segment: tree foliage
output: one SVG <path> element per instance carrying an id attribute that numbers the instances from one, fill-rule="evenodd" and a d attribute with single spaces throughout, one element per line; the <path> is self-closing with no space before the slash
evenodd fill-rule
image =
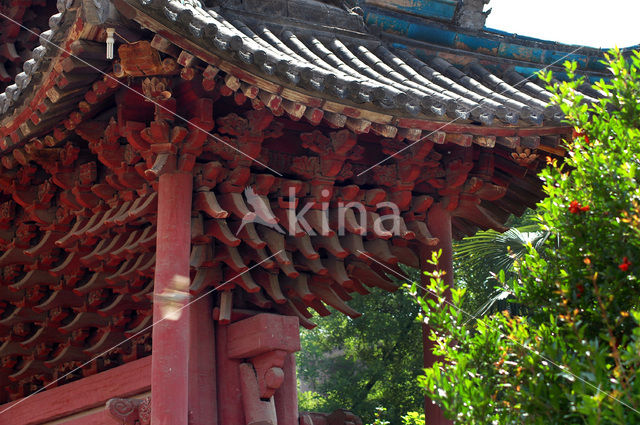
<path id="1" fill-rule="evenodd" d="M 511 276 L 514 271 L 514 266 L 526 253 L 530 244 L 537 250 L 541 249 L 549 235 L 548 231 L 542 230 L 539 223 L 535 221 L 535 211 L 528 210 L 522 217 L 511 216 L 506 225 L 511 228 L 503 234 L 492 230 L 480 231 L 476 234 L 454 243 L 454 253 L 455 287 L 468 289 L 462 307 L 465 311 L 481 316 L 492 311 L 498 306 L 505 307 L 505 300 L 509 298 L 509 293 L 501 287 L 495 277 L 496 273 L 504 269 L 507 276 Z"/>
<path id="2" fill-rule="evenodd" d="M 605 62 L 613 74 L 609 82 L 601 81 L 594 86 L 603 96 L 595 104 L 586 103 L 576 89 L 583 81 L 575 76 L 576 64 L 565 64 L 571 81 L 553 85 L 555 102 L 562 107 L 568 120 L 575 128 L 573 140 L 567 142 L 568 154 L 563 165 L 548 158 L 549 167 L 541 173 L 547 197 L 539 204 L 538 211 L 543 229 L 552 233 L 540 254 L 531 246 L 515 267 L 515 276 L 509 280 L 503 271 L 499 276 L 518 302 L 526 307 L 528 315 L 520 317 L 501 312 L 473 321 L 461 311 L 465 289 L 451 289 L 453 307 L 445 301 L 446 288 L 437 272 L 432 275 L 428 289 L 438 295 L 419 299 L 433 331 L 430 337 L 436 344 L 435 353 L 444 357 L 444 361 L 427 370 L 421 381 L 431 397 L 457 422 L 469 424 L 621 424 L 640 423 L 640 379 L 636 378 L 640 360 L 640 266 L 640 80 L 640 53 L 626 57 L 614 50 Z"/>
<path id="3" fill-rule="evenodd" d="M 387 420 L 394 424 L 404 423 L 401 417 L 409 412 L 422 410 L 424 396 L 416 380 L 423 367 L 421 325 L 416 319 L 419 313 L 419 308 L 408 293 L 402 289 L 392 294 L 373 288 L 370 295 L 355 297 L 349 304 L 364 316 L 353 320 L 339 313 L 313 319 L 320 326 L 310 331 L 303 331 L 301 336 L 303 349 L 298 355 L 298 372 L 301 383 L 311 390 L 300 393 L 300 410 L 329 412 L 339 408 L 348 408 L 361 417 L 365 423 L 372 423 L 376 420 Z M 417 277 L 417 271 L 408 271 Z M 383 406 L 385 411 L 375 409 Z"/>

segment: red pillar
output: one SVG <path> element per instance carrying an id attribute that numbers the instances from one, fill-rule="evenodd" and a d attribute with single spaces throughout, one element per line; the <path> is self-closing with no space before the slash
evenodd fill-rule
<path id="1" fill-rule="evenodd" d="M 212 317 L 213 303 L 213 295 L 208 295 L 190 305 L 191 336 L 189 366 L 189 404 L 190 420 L 189 425 L 218 425 L 217 408 L 216 377 L 215 341 L 214 322 Z"/>
<path id="2" fill-rule="evenodd" d="M 295 353 L 291 353 L 286 356 L 283 368 L 285 376 L 285 380 L 280 388 L 276 392 L 274 396 L 276 407 L 278 425 L 298 425 L 299 421 L 298 413 L 297 383 L 296 374 L 296 362 Z"/>
<path id="3" fill-rule="evenodd" d="M 188 425 L 189 393 L 189 324 L 190 308 L 182 309 L 180 318 L 175 321 L 167 320 L 157 323 L 163 315 L 157 302 L 153 305 L 153 319 L 156 324 L 153 328 L 152 376 L 151 380 L 152 396 L 151 423 L 155 425 Z M 156 258 L 154 292 L 154 296 L 159 295 L 169 287 L 174 276 L 189 276 L 189 264 L 191 240 L 191 211 L 193 178 L 190 173 L 174 172 L 161 175 L 159 179 Z"/>
<path id="4" fill-rule="evenodd" d="M 446 271 L 443 281 L 449 286 L 453 286 L 453 254 L 452 239 L 451 216 L 449 212 L 436 203 L 429 211 L 428 216 L 428 228 L 433 236 L 439 238 L 439 243 L 434 249 L 435 251 L 442 250 L 437 269 Z M 434 404 L 430 398 L 425 397 L 425 413 L 426 425 L 446 425 L 453 424 L 453 422 L 445 418 L 442 411 L 438 406 Z M 425 368 L 431 367 L 439 358 L 432 354 L 433 342 L 429 340 L 430 328 L 427 324 L 423 324 L 423 356 Z M 420 253 L 421 269 L 427 271 L 434 271 L 434 266 L 427 263 L 431 258 L 432 250 L 422 248 Z M 424 288 L 428 283 L 429 277 L 422 274 L 422 281 Z"/>
<path id="5" fill-rule="evenodd" d="M 453 257 L 451 215 L 449 211 L 436 204 L 428 211 L 428 228 L 433 237 L 439 238 L 439 243 L 433 250 L 437 251 L 442 249 L 442 253 L 439 259 L 438 270 L 444 270 L 446 273 L 444 277 L 444 281 L 448 286 L 452 286 L 454 282 Z M 431 258 L 431 251 L 427 251 L 429 256 L 421 259 L 425 266 L 430 266 L 425 262 Z"/>
<path id="6" fill-rule="evenodd" d="M 219 390 L 217 394 L 218 400 L 219 423 L 223 425 L 246 425 L 242 401 L 242 393 L 240 381 L 239 367 L 243 360 L 229 358 L 228 351 L 228 341 L 227 336 L 229 326 L 218 322 L 215 327 L 216 335 L 216 355 L 217 381 Z"/>

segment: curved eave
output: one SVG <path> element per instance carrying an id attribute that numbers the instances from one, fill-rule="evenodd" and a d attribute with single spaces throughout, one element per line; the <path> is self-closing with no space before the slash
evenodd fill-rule
<path id="1" fill-rule="evenodd" d="M 68 41 L 77 39 L 82 29 L 82 22 L 77 14 L 77 7 L 67 8 L 67 2 L 57 2 L 59 12 L 49 18 L 50 29 L 41 33 L 39 38 L 40 44 L 30 52 L 31 59 L 27 60 L 23 65 L 23 71 L 17 74 L 13 83 L 6 88 L 5 92 L 0 93 L 0 116 L 2 127 L 2 133 L 7 134 L 15 129 L 7 124 L 11 121 L 22 121 L 19 116 L 28 113 L 28 107 L 37 105 L 43 96 L 42 89 L 46 86 L 53 73 L 60 73 L 54 69 L 56 58 L 63 58 L 70 55 L 61 49 L 53 46 L 68 46 Z"/>
<path id="2" fill-rule="evenodd" d="M 0 94 L 0 154 L 9 152 L 38 136 L 53 131 L 43 142 L 49 146 L 53 146 L 64 140 L 76 124 L 87 119 L 102 108 L 101 101 L 107 98 L 119 84 L 114 78 L 103 78 L 103 73 L 108 72 L 113 63 L 104 58 L 105 47 L 103 43 L 93 41 L 94 37 L 100 38 L 103 31 L 86 23 L 83 17 L 80 1 L 72 2 L 62 2 L 58 1 L 58 12 L 49 19 L 51 28 L 40 35 L 40 45 L 33 50 L 31 59 L 24 63 L 24 71 L 16 76 L 16 81 Z M 95 80 L 102 80 L 97 86 Z"/>
<path id="3" fill-rule="evenodd" d="M 263 25 L 250 15 L 241 21 L 236 11 L 226 11 L 224 16 L 213 11 L 183 5 L 176 1 L 159 1 L 115 0 L 114 4 L 126 18 L 133 19 L 187 52 L 268 96 L 274 96 L 288 104 L 303 105 L 309 114 L 317 112 L 338 127 L 347 127 L 357 132 L 373 131 L 390 138 L 398 131 L 415 130 L 467 134 L 471 136 L 522 137 L 545 134 L 564 134 L 567 130 L 558 107 L 548 107 L 549 93 L 529 80 L 523 84 L 523 77 L 513 69 L 501 76 L 493 74 L 486 62 L 471 62 L 463 71 L 444 58 L 452 59 L 453 55 L 431 55 L 387 44 L 370 35 L 339 32 L 335 35 L 272 23 Z M 0 112 L 4 112 L 0 134 L 0 151 L 7 151 L 33 137 L 57 126 L 60 137 L 73 124 L 63 120 L 77 108 L 79 98 L 70 97 L 68 91 L 83 85 L 87 87 L 97 78 L 95 74 L 76 75 L 73 84 L 69 85 L 65 69 L 74 66 L 70 53 L 72 43 L 86 36 L 86 28 L 77 7 L 67 10 L 60 1 L 61 12 L 50 19 L 52 29 L 42 34 L 40 46 L 34 52 L 34 59 L 26 62 L 24 75 L 0 97 Z M 48 41 L 61 45 L 65 49 L 56 49 Z M 106 70 L 111 63 L 101 60 Z"/>
<path id="4" fill-rule="evenodd" d="M 31 53 L 32 58 L 26 61 L 23 66 L 23 71 L 16 76 L 14 83 L 8 86 L 4 93 L 0 93 L 0 134 L 3 138 L 0 142 L 0 150 L 6 150 L 32 133 L 37 125 L 46 120 L 45 116 L 48 108 L 44 106 L 47 93 L 55 84 L 63 72 L 61 61 L 70 56 L 68 50 L 71 43 L 79 38 L 83 28 L 83 23 L 78 13 L 78 7 L 67 8 L 67 2 L 58 2 L 59 13 L 49 19 L 50 29 L 40 34 L 40 46 L 36 47 Z"/>
<path id="5" fill-rule="evenodd" d="M 116 7 L 127 17 L 133 19 L 205 62 L 233 75 L 238 79 L 275 95 L 332 113 L 344 114 L 347 118 L 368 120 L 373 123 L 409 128 L 433 129 L 452 120 L 471 134 L 518 135 L 521 129 L 560 126 L 562 115 L 557 108 L 548 106 L 549 93 L 529 92 L 514 87 L 479 64 L 473 66 L 484 81 L 467 74 L 448 76 L 454 67 L 440 58 L 435 64 L 427 63 L 409 52 L 366 37 L 359 39 L 294 33 L 281 26 L 231 22 L 215 11 L 196 8 L 176 2 L 115 0 Z"/>

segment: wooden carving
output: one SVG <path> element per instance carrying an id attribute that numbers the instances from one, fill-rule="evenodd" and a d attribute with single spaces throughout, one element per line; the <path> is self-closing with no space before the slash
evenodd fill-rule
<path id="1" fill-rule="evenodd" d="M 161 59 L 158 51 L 152 47 L 148 41 L 140 41 L 135 43 L 121 45 L 118 49 L 118 53 L 120 58 L 120 65 L 124 74 L 135 77 L 144 76 L 160 75 L 164 73 Z"/>
<path id="2" fill-rule="evenodd" d="M 239 359 L 243 361 L 238 364 L 239 383 L 242 393 L 245 420 L 247 424 L 255 424 L 259 423 L 277 425 L 275 401 L 273 397 L 276 391 L 283 385 L 288 385 L 292 380 L 285 380 L 285 371 L 284 367 L 285 359 L 288 355 L 300 349 L 300 344 L 298 330 L 298 322 L 297 318 L 270 314 L 260 314 L 234 323 L 228 327 L 227 356 L 231 359 Z"/>
<path id="3" fill-rule="evenodd" d="M 169 87 L 169 80 L 165 78 L 152 77 L 150 78 L 146 78 L 143 80 L 142 87 L 143 93 L 147 100 L 154 101 L 162 101 L 166 100 L 170 98 L 172 94 L 167 88 Z"/>
<path id="4" fill-rule="evenodd" d="M 151 421 L 151 397 L 147 397 L 143 399 L 130 399 L 116 398 L 108 400 L 106 404 L 107 411 L 118 424 L 123 425 L 150 425 Z"/>

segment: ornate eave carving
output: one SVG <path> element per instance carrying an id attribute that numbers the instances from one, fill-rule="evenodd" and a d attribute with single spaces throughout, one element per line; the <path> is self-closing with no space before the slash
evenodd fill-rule
<path id="1" fill-rule="evenodd" d="M 121 425 L 150 425 L 151 421 L 151 397 L 147 397 L 140 399 L 131 399 L 117 398 L 111 399 L 106 403 L 106 408 L 111 417 Z"/>

